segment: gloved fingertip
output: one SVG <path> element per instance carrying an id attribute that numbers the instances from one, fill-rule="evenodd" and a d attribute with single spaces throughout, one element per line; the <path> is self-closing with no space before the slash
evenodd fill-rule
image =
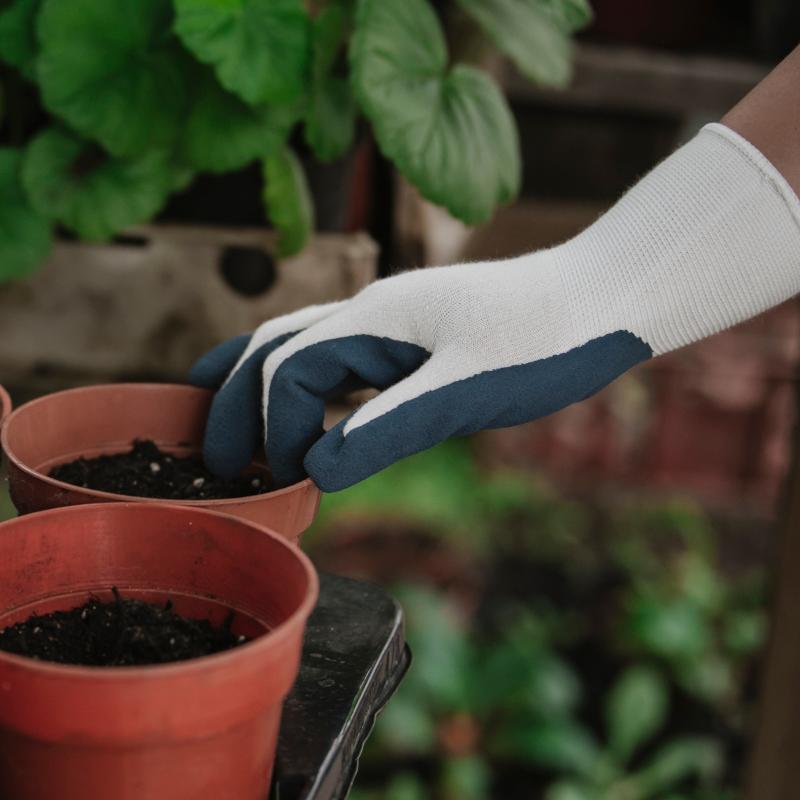
<path id="1" fill-rule="evenodd" d="M 188 378 L 190 384 L 203 388 L 214 389 L 220 387 L 238 361 L 248 344 L 251 338 L 249 334 L 243 334 L 221 343 L 206 353 L 197 360 L 190 370 Z"/>
<path id="2" fill-rule="evenodd" d="M 237 477 L 251 463 L 252 455 L 241 450 L 237 450 L 224 446 L 222 439 L 213 430 L 205 439 L 203 450 L 203 458 L 206 466 L 212 474 L 222 479 L 231 480 Z"/>
<path id="3" fill-rule="evenodd" d="M 231 385 L 236 379 L 236 375 L 214 398 L 208 419 L 204 438 L 203 453 L 204 462 L 210 471 L 219 478 L 232 479 L 239 475 L 252 461 L 259 437 L 258 431 L 253 429 L 258 420 L 252 420 L 253 412 L 246 408 L 247 398 L 236 392 L 236 387 Z"/>
<path id="4" fill-rule="evenodd" d="M 274 489 L 279 489 L 287 487 L 305 480 L 308 476 L 302 465 L 290 465 L 286 463 L 272 465 L 274 464 L 270 461 L 270 469 L 273 479 L 273 483 Z"/>
<path id="5" fill-rule="evenodd" d="M 357 474 L 341 458 L 344 442 L 343 430 L 347 420 L 343 420 L 328 431 L 311 447 L 304 460 L 304 469 L 318 487 L 325 492 L 333 492 L 342 490 L 356 483 L 366 476 Z"/>
<path id="6" fill-rule="evenodd" d="M 260 370 L 264 355 L 259 349 L 250 356 L 215 395 L 212 401 L 206 425 L 203 453 L 204 461 L 211 472 L 220 477 L 230 479 L 235 477 L 250 464 L 263 437 L 263 428 L 260 404 Z"/>

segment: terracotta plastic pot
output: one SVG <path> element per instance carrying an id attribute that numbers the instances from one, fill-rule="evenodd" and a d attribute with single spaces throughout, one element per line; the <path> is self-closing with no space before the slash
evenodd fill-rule
<path id="1" fill-rule="evenodd" d="M 10 416 L 2 432 L 2 446 L 8 458 L 11 498 L 20 514 L 77 504 L 104 502 L 177 502 L 137 498 L 76 487 L 48 476 L 54 466 L 84 457 L 124 452 L 136 438 L 153 440 L 164 450 L 183 455 L 200 451 L 212 392 L 183 385 L 159 384 L 110 384 L 73 389 L 51 394 L 23 405 Z M 293 542 L 311 524 L 319 507 L 320 491 L 309 479 L 283 489 L 245 498 L 178 502 L 183 505 L 228 513 L 269 527 Z M 254 465 L 253 469 L 268 472 L 265 466 Z"/>
<path id="2" fill-rule="evenodd" d="M 298 549 L 270 531 L 234 517 L 178 506 L 135 504 L 99 504 L 53 510 L 0 523 L 0 628 L 28 618 L 31 614 L 70 609 L 83 604 L 90 594 L 104 597 L 114 585 L 125 595 L 161 602 L 171 597 L 179 614 L 220 622 L 234 608 L 233 632 L 258 638 L 230 651 L 185 662 L 145 667 L 96 668 L 58 665 L 0 652 L 0 798 L 13 800 L 267 800 L 283 700 L 297 674 L 305 624 L 317 597 L 317 578 L 311 563 Z"/>

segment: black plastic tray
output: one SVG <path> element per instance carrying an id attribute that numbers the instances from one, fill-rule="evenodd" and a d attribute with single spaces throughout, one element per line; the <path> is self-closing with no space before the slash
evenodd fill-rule
<path id="1" fill-rule="evenodd" d="M 339 800 L 346 797 L 355 776 L 359 756 L 377 715 L 397 688 L 410 662 L 410 654 L 405 644 L 403 612 L 398 604 L 377 585 L 324 574 L 320 576 L 320 596 L 318 604 L 309 621 L 298 679 L 285 705 L 279 739 L 275 778 L 272 794 L 273 800 Z"/>

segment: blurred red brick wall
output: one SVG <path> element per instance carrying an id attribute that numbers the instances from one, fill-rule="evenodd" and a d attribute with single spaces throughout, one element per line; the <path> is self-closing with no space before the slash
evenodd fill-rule
<path id="1" fill-rule="evenodd" d="M 582 487 L 599 484 L 690 492 L 703 500 L 722 507 L 748 506 L 767 513 L 773 513 L 790 459 L 794 409 L 794 389 L 800 352 L 800 304 L 793 300 L 753 320 L 691 346 L 639 366 L 594 397 L 527 426 L 488 433 L 479 438 L 482 457 L 492 465 L 511 465 L 542 469 L 563 486 Z"/>

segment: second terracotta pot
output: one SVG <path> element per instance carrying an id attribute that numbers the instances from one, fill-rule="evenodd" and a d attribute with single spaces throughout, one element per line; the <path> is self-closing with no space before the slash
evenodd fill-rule
<path id="1" fill-rule="evenodd" d="M 11 414 L 2 430 L 2 448 L 7 455 L 11 498 L 21 515 L 51 508 L 98 502 L 160 502 L 175 504 L 174 500 L 156 501 L 81 488 L 50 478 L 52 467 L 80 458 L 125 452 L 135 439 L 150 439 L 165 450 L 181 455 L 200 451 L 212 395 L 209 391 L 183 385 L 161 384 L 110 384 L 78 388 L 48 395 L 25 404 Z M 256 496 L 216 500 L 185 501 L 178 504 L 224 512 L 269 527 L 294 542 L 311 523 L 319 507 L 320 491 L 309 479 L 288 487 Z M 263 465 L 255 468 L 267 471 Z"/>
<path id="2" fill-rule="evenodd" d="M 317 576 L 305 555 L 272 532 L 237 518 L 184 507 L 147 504 L 100 504 L 52 510 L 0 524 L 0 629 L 32 616 L 79 607 L 92 595 L 110 599 L 110 587 L 117 587 L 123 595 L 161 603 L 169 598 L 180 615 L 221 623 L 233 608 L 233 632 L 254 639 L 232 650 L 192 660 L 154 666 L 101 668 L 55 664 L 0 652 L 0 796 L 5 800 L 267 800 L 283 700 L 297 675 L 305 623 L 317 597 Z"/>

